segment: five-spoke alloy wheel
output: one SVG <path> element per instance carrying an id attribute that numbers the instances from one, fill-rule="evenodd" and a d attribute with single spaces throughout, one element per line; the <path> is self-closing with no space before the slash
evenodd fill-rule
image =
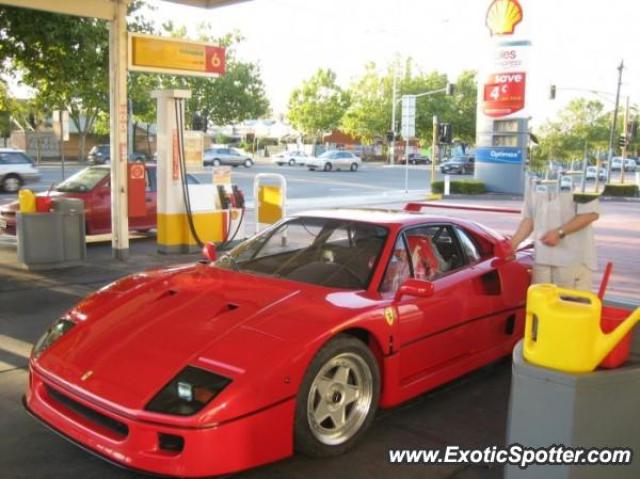
<path id="1" fill-rule="evenodd" d="M 295 442 L 297 450 L 306 454 L 319 457 L 338 455 L 347 450 L 369 426 L 376 412 L 379 398 L 380 379 L 377 363 L 368 346 L 358 339 L 347 335 L 342 335 L 333 339 L 318 352 L 306 373 L 297 400 L 295 432 Z"/>

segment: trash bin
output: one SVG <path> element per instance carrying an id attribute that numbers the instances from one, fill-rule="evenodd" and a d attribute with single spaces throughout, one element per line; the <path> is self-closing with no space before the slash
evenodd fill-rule
<path id="1" fill-rule="evenodd" d="M 52 203 L 52 211 L 43 213 L 29 213 L 17 212 L 16 217 L 18 248 L 18 258 L 25 268 L 31 270 L 37 270 L 61 268 L 76 266 L 85 261 L 86 255 L 84 205 L 82 200 L 69 198 L 55 198 Z"/>
<path id="2" fill-rule="evenodd" d="M 523 446 L 536 448 L 557 445 L 588 448 L 629 448 L 634 451 L 632 464 L 625 465 L 534 465 L 524 469 L 514 466 L 506 466 L 506 479 L 636 479 L 640 477 L 640 460 L 636 457 L 640 447 L 640 415 L 638 411 L 638 398 L 640 394 L 640 355 L 637 346 L 639 336 L 636 332 L 634 348 L 628 360 L 623 367 L 611 370 L 598 370 L 588 373 L 567 373 L 536 366 L 525 361 L 523 357 L 523 342 L 519 342 L 513 353 L 512 383 L 507 428 L 507 445 L 518 443 Z"/>

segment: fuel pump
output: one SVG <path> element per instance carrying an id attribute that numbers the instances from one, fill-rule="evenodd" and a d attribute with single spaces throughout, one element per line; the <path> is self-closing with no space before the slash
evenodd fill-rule
<path id="1" fill-rule="evenodd" d="M 244 199 L 241 191 L 231 183 L 230 175 L 221 189 L 211 183 L 194 184 L 188 182 L 187 165 L 195 165 L 193 144 L 189 143 L 185 153 L 184 109 L 185 103 L 184 99 L 190 97 L 190 92 L 186 90 L 161 90 L 153 92 L 153 96 L 158 99 L 158 157 L 157 166 L 158 206 L 158 251 L 162 253 L 183 253 L 200 251 L 202 243 L 213 242 L 225 245 L 230 241 L 244 236 Z"/>

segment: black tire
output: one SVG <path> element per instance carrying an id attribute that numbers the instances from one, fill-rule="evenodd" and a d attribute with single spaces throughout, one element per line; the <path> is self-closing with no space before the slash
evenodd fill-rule
<path id="1" fill-rule="evenodd" d="M 295 159 L 291 158 L 290 160 L 289 158 L 288 165 L 291 166 L 295 166 L 296 164 L 296 163 Z"/>
<path id="2" fill-rule="evenodd" d="M 352 163 L 350 166 L 350 171 L 355 172 L 358 170 L 358 164 L 356 163 Z"/>
<path id="3" fill-rule="evenodd" d="M 246 158 L 243 164 L 245 168 L 249 168 L 253 165 L 253 161 L 249 158 Z"/>
<path id="4" fill-rule="evenodd" d="M 410 160 L 410 162 L 408 162 L 412 165 L 416 165 L 417 164 L 416 160 Z"/>
<path id="5" fill-rule="evenodd" d="M 328 162 L 324 165 L 323 170 L 326 171 L 331 171 L 332 169 L 333 168 L 331 163 L 329 162 Z"/>
<path id="6" fill-rule="evenodd" d="M 221 165 L 221 161 L 219 159 L 215 158 L 212 162 L 212 166 L 216 166 L 216 167 Z"/>
<path id="7" fill-rule="evenodd" d="M 24 182 L 20 176 L 15 174 L 7 174 L 2 180 L 1 186 L 3 191 L 10 193 L 14 193 L 18 191 L 22 186 Z"/>
<path id="8" fill-rule="evenodd" d="M 380 393 L 380 374 L 377 362 L 368 346 L 357 338 L 345 334 L 341 334 L 332 339 L 318 351 L 308 368 L 303 378 L 296 400 L 296 407 L 294 427 L 294 444 L 295 450 L 311 457 L 330 457 L 342 454 L 354 446 L 370 426 L 377 411 Z M 308 412 L 308 407 L 310 392 L 316 378 L 325 366 L 339 356 L 345 355 L 358 358 L 371 374 L 371 381 L 370 402 L 361 421 L 350 436 L 342 442 L 334 444 L 327 444 L 319 440 L 312 430 Z M 356 410 L 355 405 L 350 411 Z"/>

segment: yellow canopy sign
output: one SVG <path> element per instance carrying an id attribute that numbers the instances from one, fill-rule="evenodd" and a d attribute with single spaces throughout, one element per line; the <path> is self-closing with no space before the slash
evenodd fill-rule
<path id="1" fill-rule="evenodd" d="M 215 45 L 178 39 L 129 33 L 129 70 L 195 76 L 217 76 L 225 73 L 225 49 Z"/>

